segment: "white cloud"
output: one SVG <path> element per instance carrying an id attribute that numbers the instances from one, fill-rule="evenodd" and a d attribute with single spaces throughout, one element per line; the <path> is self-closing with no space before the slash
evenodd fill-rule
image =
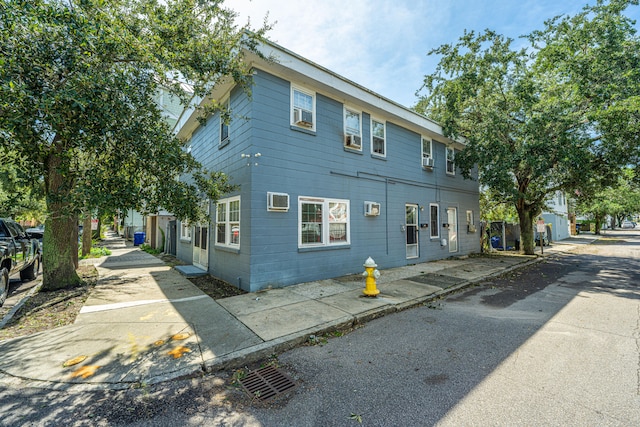
<path id="1" fill-rule="evenodd" d="M 270 40 L 314 62 L 403 105 L 412 106 L 416 100 L 414 93 L 420 88 L 424 75 L 434 71 L 438 57 L 427 57 L 427 52 L 443 44 L 456 42 L 465 29 L 480 31 L 489 28 L 515 39 L 521 35 L 542 27 L 545 20 L 559 14 L 574 14 L 582 9 L 582 2 L 563 2 L 555 0 L 488 0 L 484 1 L 470 0 L 296 0 L 233 0 L 225 2 L 226 6 L 240 13 L 239 23 L 244 24 L 249 16 L 253 26 L 260 26 L 268 12 L 269 22 L 276 23 L 267 36 Z M 637 6 L 633 14 L 638 15 Z"/>

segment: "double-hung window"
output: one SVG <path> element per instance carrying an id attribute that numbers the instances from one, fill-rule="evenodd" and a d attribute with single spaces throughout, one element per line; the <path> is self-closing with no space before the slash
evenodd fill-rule
<path id="1" fill-rule="evenodd" d="M 446 147 L 446 173 L 452 175 L 456 174 L 455 173 L 455 168 L 454 159 L 455 155 L 454 148 L 452 147 Z"/>
<path id="2" fill-rule="evenodd" d="M 222 103 L 226 106 L 225 107 L 226 111 L 222 111 L 219 113 L 220 117 L 220 141 L 219 145 L 222 146 L 226 145 L 229 141 L 229 122 L 230 116 L 229 118 L 230 104 L 228 98 L 227 101 Z"/>
<path id="3" fill-rule="evenodd" d="M 240 196 L 231 198 L 219 200 L 216 207 L 216 245 L 235 248 L 239 248 L 240 244 Z"/>
<path id="4" fill-rule="evenodd" d="M 291 125 L 315 131 L 316 118 L 315 109 L 315 105 L 316 101 L 315 94 L 316 93 L 293 86 L 291 88 Z"/>
<path id="5" fill-rule="evenodd" d="M 349 223 L 350 217 L 348 200 L 314 198 L 306 197 L 299 197 L 299 247 L 318 247 L 340 245 L 346 245 L 350 243 L 350 234 Z"/>
<path id="6" fill-rule="evenodd" d="M 438 204 L 430 204 L 430 238 L 439 238 L 439 208 Z"/>
<path id="7" fill-rule="evenodd" d="M 359 112 L 345 107 L 344 112 L 344 120 L 345 142 L 345 146 L 352 149 L 361 150 L 361 137 L 362 133 L 361 126 L 361 113 Z"/>
<path id="8" fill-rule="evenodd" d="M 371 146 L 372 154 L 383 157 L 386 156 L 386 140 L 385 136 L 386 132 L 385 123 L 374 119 L 371 119 L 371 133 L 372 137 Z"/>
<path id="9" fill-rule="evenodd" d="M 432 168 L 434 163 L 433 164 L 432 144 L 432 140 L 427 138 L 422 137 L 422 166 L 426 168 Z"/>

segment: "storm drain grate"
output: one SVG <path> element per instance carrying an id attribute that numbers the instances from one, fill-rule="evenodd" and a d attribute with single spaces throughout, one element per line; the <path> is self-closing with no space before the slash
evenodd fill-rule
<path id="1" fill-rule="evenodd" d="M 242 386 L 251 396 L 263 401 L 271 399 L 284 392 L 294 388 L 298 385 L 291 380 L 288 376 L 273 366 L 271 365 L 249 372 L 245 378 L 239 381 Z"/>

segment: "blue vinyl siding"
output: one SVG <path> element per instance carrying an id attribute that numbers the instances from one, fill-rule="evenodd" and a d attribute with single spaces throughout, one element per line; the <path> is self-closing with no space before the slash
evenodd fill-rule
<path id="1" fill-rule="evenodd" d="M 473 209 L 475 218 L 479 217 L 477 181 L 465 181 L 458 173 L 454 177 L 445 174 L 445 145 L 434 140 L 433 151 L 435 166 L 431 172 L 421 168 L 421 135 L 396 124 L 378 112 L 373 117 L 386 121 L 386 157 L 382 159 L 371 155 L 370 120 L 372 112 L 362 111 L 362 152 L 353 152 L 344 148 L 344 103 L 316 92 L 316 132 L 295 129 L 290 123 L 291 82 L 259 70 L 255 73 L 251 99 L 238 89 L 231 92 L 232 119 L 228 146 L 219 147 L 219 117 L 213 116 L 192 134 L 192 152 L 206 167 L 226 172 L 239 187 L 235 195 L 241 195 L 241 236 L 239 252 L 215 247 L 215 209 L 212 209 L 211 241 L 209 245 L 209 269 L 212 274 L 246 290 L 254 291 L 270 286 L 276 287 L 362 272 L 365 259 L 371 256 L 382 269 L 451 256 L 447 248 L 429 237 L 429 228 L 419 229 L 420 258 L 406 260 L 406 235 L 402 228 L 405 222 L 405 203 L 417 204 L 421 207 L 419 223 L 429 223 L 429 203 L 440 203 L 440 227 L 450 205 L 458 208 L 459 255 L 479 251 L 479 234 L 466 234 L 466 210 Z M 333 247 L 316 250 L 298 249 L 298 199 L 302 196 L 350 200 L 350 244 L 345 247 Z M 288 193 L 290 198 L 289 212 L 267 212 L 267 192 Z M 364 217 L 364 201 L 381 203 L 380 216 Z M 258 154 L 262 157 L 251 159 L 249 167 L 240 154 Z M 447 237 L 446 230 L 440 230 L 440 238 Z M 179 248 L 186 254 L 187 248 Z"/>

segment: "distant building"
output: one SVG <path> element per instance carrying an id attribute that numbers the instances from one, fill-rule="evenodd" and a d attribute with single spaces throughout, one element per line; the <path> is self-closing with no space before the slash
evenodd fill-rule
<path id="1" fill-rule="evenodd" d="M 543 213 L 542 216 L 546 224 L 551 224 L 551 241 L 557 241 L 568 238 L 570 236 L 571 226 L 569 219 L 567 199 L 565 193 L 558 191 L 554 195 L 547 203 L 549 210 Z"/>

